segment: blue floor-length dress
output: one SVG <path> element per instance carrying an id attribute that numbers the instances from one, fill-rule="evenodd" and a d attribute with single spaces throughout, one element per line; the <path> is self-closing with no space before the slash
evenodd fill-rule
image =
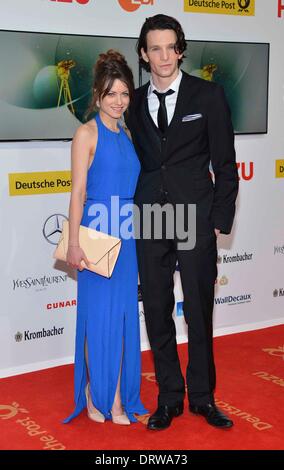
<path id="1" fill-rule="evenodd" d="M 123 407 L 130 421 L 135 422 L 134 413 L 139 414 L 147 413 L 140 399 L 141 366 L 140 349 L 140 336 L 137 291 L 138 276 L 135 243 L 130 222 L 135 189 L 140 169 L 140 164 L 131 141 L 121 126 L 118 132 L 112 131 L 104 125 L 98 113 L 95 118 L 98 129 L 98 140 L 94 159 L 88 171 L 87 180 L 87 200 L 85 205 L 81 224 L 100 230 L 121 238 L 122 242 L 120 253 L 111 278 L 109 279 L 87 270 L 78 271 L 78 293 L 75 360 L 75 410 L 64 422 L 68 422 L 79 414 L 86 406 L 85 388 L 87 383 L 87 369 L 84 350 L 86 340 L 88 351 L 88 368 L 90 376 L 90 392 L 93 404 L 107 419 L 111 419 L 111 411 L 121 366 L 121 396 Z M 129 239 L 120 237 L 123 223 L 129 233 Z M 99 226 L 97 225 L 100 215 L 108 213 Z"/>

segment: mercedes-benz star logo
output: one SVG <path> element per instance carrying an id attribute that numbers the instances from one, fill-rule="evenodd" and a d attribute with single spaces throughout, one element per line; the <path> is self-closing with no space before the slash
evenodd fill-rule
<path id="1" fill-rule="evenodd" d="M 64 220 L 68 220 L 66 216 L 61 214 L 54 214 L 49 217 L 46 220 L 43 227 L 43 235 L 47 242 L 53 245 L 57 245 L 59 239 L 62 232 L 62 224 Z"/>

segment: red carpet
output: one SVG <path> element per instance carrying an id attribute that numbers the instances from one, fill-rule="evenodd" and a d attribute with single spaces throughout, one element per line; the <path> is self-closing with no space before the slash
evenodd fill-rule
<path id="1" fill-rule="evenodd" d="M 174 449 L 178 450 L 223 449 L 233 450 L 238 449 L 283 449 L 284 421 L 284 362 L 284 325 L 256 331 L 215 338 L 215 357 L 217 369 L 217 378 L 216 401 L 219 407 L 234 419 L 235 426 L 229 430 L 220 430 L 209 426 L 203 418 L 190 414 L 187 410 L 187 402 L 183 416 L 175 419 L 169 429 L 159 432 L 147 431 L 144 424 L 140 422 L 127 427 L 118 426 L 110 422 L 99 424 L 90 421 L 85 412 L 68 425 L 61 424 L 61 420 L 69 414 L 72 408 L 73 386 L 73 366 L 65 366 L 22 375 L 0 380 L 1 393 L 0 410 L 0 449 L 93 449 L 118 450 L 122 449 L 157 450 Z M 142 399 L 152 413 L 156 406 L 157 388 L 154 381 L 153 366 L 150 352 L 144 352 L 143 359 Z M 186 345 L 180 345 L 179 350 L 184 372 L 186 367 Z"/>

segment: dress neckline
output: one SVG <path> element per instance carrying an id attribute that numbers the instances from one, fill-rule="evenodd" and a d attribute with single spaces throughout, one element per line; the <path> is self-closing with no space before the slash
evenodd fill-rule
<path id="1" fill-rule="evenodd" d="M 97 113 L 98 118 L 103 127 L 113 134 L 119 135 L 121 131 L 121 129 L 119 125 L 118 123 L 119 132 L 118 130 L 118 132 L 111 129 L 107 126 L 106 125 L 102 120 L 99 113 Z"/>

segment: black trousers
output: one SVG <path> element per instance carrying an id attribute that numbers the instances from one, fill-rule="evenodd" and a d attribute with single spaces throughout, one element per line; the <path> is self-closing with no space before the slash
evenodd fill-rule
<path id="1" fill-rule="evenodd" d="M 214 301 L 214 290 L 217 273 L 217 253 L 215 232 L 213 227 L 209 230 L 197 235 L 197 240 L 195 248 L 191 250 L 177 250 L 177 241 L 173 239 L 149 240 L 137 239 L 137 248 L 140 280 L 147 332 L 154 357 L 155 371 L 159 389 L 158 405 L 174 405 L 184 399 L 185 393 L 185 383 L 181 369 L 177 351 L 176 334 L 175 324 L 172 315 L 175 301 L 173 290 L 174 286 L 173 275 L 178 260 L 184 297 L 184 312 L 185 320 L 188 326 L 188 351 L 189 359 L 186 374 L 186 380 L 190 404 L 201 405 L 214 401 L 213 394 L 216 381 L 212 342 L 212 317 Z"/>

